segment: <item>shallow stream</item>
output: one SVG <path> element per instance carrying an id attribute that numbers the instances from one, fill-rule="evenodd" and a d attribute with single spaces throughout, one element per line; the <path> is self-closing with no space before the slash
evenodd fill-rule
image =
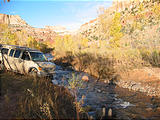
<path id="1" fill-rule="evenodd" d="M 126 119 L 130 120 L 135 119 L 143 119 L 150 120 L 155 119 L 159 120 L 160 118 L 160 98 L 146 96 L 145 93 L 130 91 L 127 89 L 121 88 L 116 85 L 117 84 L 111 83 L 105 83 L 97 82 L 96 79 L 83 72 L 77 72 L 72 70 L 66 69 L 62 69 L 62 67 L 58 66 L 57 66 L 52 80 L 53 84 L 58 84 L 58 85 L 67 87 L 68 85 L 68 80 L 72 78 L 72 74 L 73 74 L 79 78 L 82 78 L 82 76 L 88 76 L 89 80 L 88 82 L 84 82 L 83 87 L 77 91 L 78 100 L 81 100 L 82 96 L 85 96 L 84 101 L 83 99 L 84 103 L 82 106 L 87 109 L 88 113 L 89 116 L 94 119 L 100 118 L 109 119 Z M 106 114 L 105 115 L 105 116 L 102 115 Z"/>

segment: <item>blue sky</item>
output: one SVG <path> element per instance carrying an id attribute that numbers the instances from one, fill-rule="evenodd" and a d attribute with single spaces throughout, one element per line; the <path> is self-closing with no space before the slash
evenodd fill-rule
<path id="1" fill-rule="evenodd" d="M 82 24 L 96 18 L 98 15 L 98 9 L 101 7 L 105 7 L 105 8 L 109 7 L 112 3 L 112 0 L 11 0 L 11 2 L 7 3 L 8 2 L 4 3 L 3 0 L 0 0 L 0 13 L 10 14 L 14 15 L 18 15 L 22 17 L 28 24 L 34 27 L 38 27 L 41 28 L 47 25 L 53 26 L 58 25 L 64 26 L 68 28 L 69 29 L 76 29 Z"/>

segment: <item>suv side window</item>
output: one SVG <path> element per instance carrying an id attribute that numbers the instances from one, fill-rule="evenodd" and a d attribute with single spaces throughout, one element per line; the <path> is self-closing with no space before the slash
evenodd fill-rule
<path id="1" fill-rule="evenodd" d="M 12 57 L 15 50 L 11 49 L 9 55 L 10 56 Z"/>
<path id="2" fill-rule="evenodd" d="M 8 54 L 8 50 L 10 50 L 6 48 L 2 48 L 1 52 L 2 50 L 2 54 Z"/>
<path id="3" fill-rule="evenodd" d="M 30 58 L 28 52 L 23 52 L 22 57 L 23 60 L 30 60 Z"/>
<path id="4" fill-rule="evenodd" d="M 19 58 L 21 51 L 20 50 L 16 50 L 14 56 L 15 58 Z"/>

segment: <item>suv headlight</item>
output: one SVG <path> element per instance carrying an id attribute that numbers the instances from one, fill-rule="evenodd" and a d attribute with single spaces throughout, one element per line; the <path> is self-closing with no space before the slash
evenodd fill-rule
<path id="1" fill-rule="evenodd" d="M 44 69 L 42 67 L 38 67 L 38 70 L 41 71 Z"/>

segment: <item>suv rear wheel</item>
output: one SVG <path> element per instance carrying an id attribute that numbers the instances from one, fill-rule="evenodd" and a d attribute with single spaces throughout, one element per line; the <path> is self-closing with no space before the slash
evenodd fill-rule
<path id="1" fill-rule="evenodd" d="M 4 63 L 3 65 L 2 61 L 0 61 L 0 70 L 2 70 L 2 72 L 5 68 Z"/>

